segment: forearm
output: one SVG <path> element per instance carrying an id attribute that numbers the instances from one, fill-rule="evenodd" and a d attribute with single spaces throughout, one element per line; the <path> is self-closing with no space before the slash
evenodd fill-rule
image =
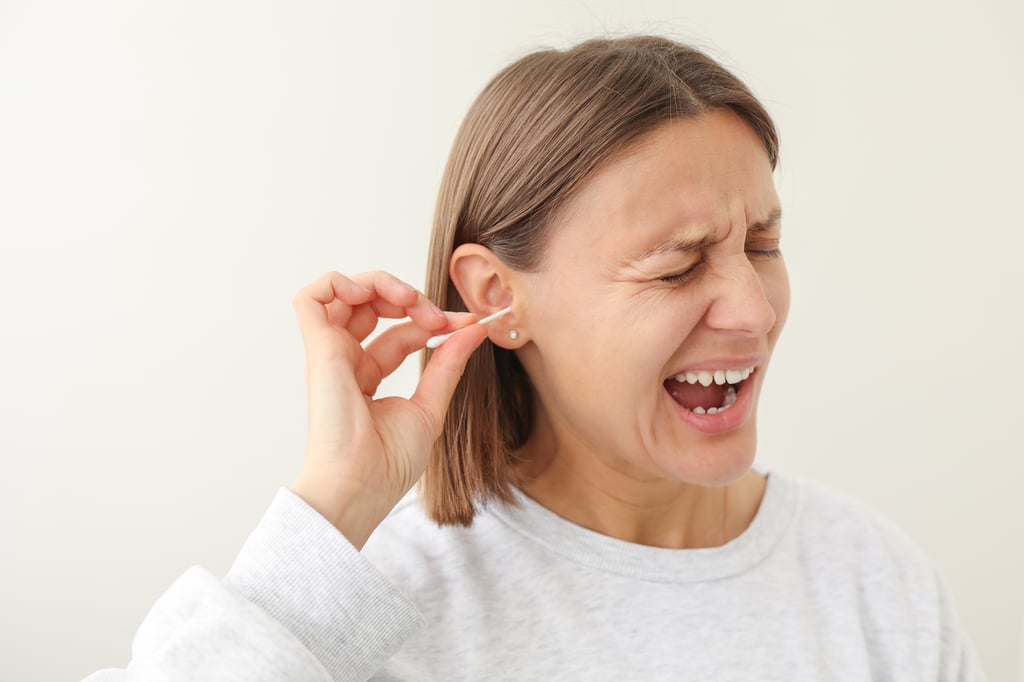
<path id="1" fill-rule="evenodd" d="M 291 679 L 335 681 L 368 679 L 424 622 L 415 607 L 359 554 L 355 547 L 324 518 L 293 493 L 283 488 L 243 547 L 228 574 L 221 581 L 200 566 L 189 569 L 156 602 L 133 639 L 132 660 L 125 669 L 101 671 L 87 678 L 91 682 L 198 679 L 241 680 L 252 682 Z"/>

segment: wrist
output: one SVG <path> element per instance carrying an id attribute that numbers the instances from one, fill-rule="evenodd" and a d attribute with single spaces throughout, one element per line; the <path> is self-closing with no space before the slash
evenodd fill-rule
<path id="1" fill-rule="evenodd" d="M 381 496 L 372 495 L 365 487 L 348 485 L 340 483 L 328 476 L 310 476 L 303 471 L 288 488 L 301 498 L 339 530 L 357 550 L 361 550 L 367 539 L 392 509 Z"/>

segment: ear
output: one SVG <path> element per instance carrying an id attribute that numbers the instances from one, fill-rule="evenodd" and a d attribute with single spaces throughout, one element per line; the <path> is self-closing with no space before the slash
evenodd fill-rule
<path id="1" fill-rule="evenodd" d="M 488 248 L 479 244 L 463 244 L 456 248 L 451 257 L 449 271 L 451 279 L 470 312 L 483 317 L 509 306 L 513 307 L 510 313 L 487 325 L 490 340 L 496 345 L 505 348 L 519 348 L 527 340 L 523 330 L 517 327 L 522 318 L 515 306 L 520 285 L 517 273 L 506 265 Z M 512 339 L 509 333 L 513 329 L 517 329 L 517 339 Z"/>

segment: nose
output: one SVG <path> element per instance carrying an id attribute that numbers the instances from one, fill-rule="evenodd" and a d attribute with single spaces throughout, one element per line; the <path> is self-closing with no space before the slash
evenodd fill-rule
<path id="1" fill-rule="evenodd" d="M 748 258 L 744 254 L 733 257 L 728 265 L 720 263 L 720 268 L 715 278 L 713 298 L 705 316 L 706 323 L 714 329 L 751 336 L 762 336 L 775 326 L 776 320 L 776 311 L 767 296 L 761 276 Z"/>

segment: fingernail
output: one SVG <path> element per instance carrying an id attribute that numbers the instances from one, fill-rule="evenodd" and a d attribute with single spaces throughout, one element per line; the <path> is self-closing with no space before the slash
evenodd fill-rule
<path id="1" fill-rule="evenodd" d="M 445 316 L 443 312 L 439 307 L 432 303 L 431 304 L 431 308 L 436 315 L 444 317 Z"/>

